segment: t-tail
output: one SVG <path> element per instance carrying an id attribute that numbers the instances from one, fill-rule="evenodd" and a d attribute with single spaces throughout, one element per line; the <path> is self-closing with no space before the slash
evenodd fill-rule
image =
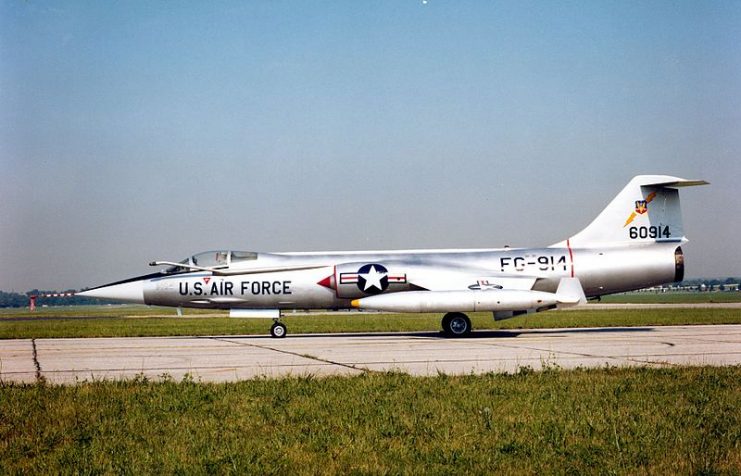
<path id="1" fill-rule="evenodd" d="M 634 177 L 593 221 L 581 231 L 552 247 L 567 248 L 572 257 L 572 276 L 580 277 L 587 296 L 595 296 L 652 286 L 673 281 L 681 281 L 684 276 L 684 257 L 681 245 L 687 241 L 683 226 L 679 195 L 679 188 L 709 184 L 703 180 L 690 180 L 664 175 L 642 175 Z"/>

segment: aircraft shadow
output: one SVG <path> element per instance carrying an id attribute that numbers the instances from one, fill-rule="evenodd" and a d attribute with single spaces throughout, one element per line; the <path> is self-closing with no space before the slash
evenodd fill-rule
<path id="1" fill-rule="evenodd" d="M 563 335 L 587 333 L 649 332 L 656 330 L 651 327 L 606 327 L 604 328 L 545 329 L 512 329 L 490 330 L 475 330 L 466 337 L 459 339 L 509 338 L 516 337 L 522 335 Z M 320 338 L 372 337 L 404 337 L 438 339 L 451 339 L 439 331 L 416 331 L 412 332 L 371 332 L 337 333 L 295 334 L 287 334 L 287 339 L 299 337 L 303 339 Z M 224 336 L 194 336 L 198 338 L 211 339 L 217 338 L 228 339 L 255 339 L 276 340 L 268 335 L 226 335 Z"/>
<path id="2" fill-rule="evenodd" d="M 632 332 L 652 332 L 656 330 L 651 327 L 605 327 L 603 328 L 585 328 L 563 329 L 513 329 L 473 331 L 469 338 L 515 337 L 524 334 L 529 335 L 552 335 L 567 334 L 594 333 L 609 333 Z"/>

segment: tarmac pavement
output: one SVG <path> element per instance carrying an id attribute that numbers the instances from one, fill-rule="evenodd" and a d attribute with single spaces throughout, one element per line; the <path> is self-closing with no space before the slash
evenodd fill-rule
<path id="1" fill-rule="evenodd" d="M 234 381 L 260 377 L 354 375 L 369 372 L 397 371 L 417 375 L 460 374 L 478 374 L 490 372 L 515 372 L 522 367 L 537 369 L 556 366 L 562 368 L 618 366 L 741 365 L 741 325 L 680 326 L 479 331 L 466 338 L 448 339 L 435 332 L 290 335 L 283 339 L 255 336 L 23 339 L 0 341 L 0 380 L 7 382 L 33 382 L 43 378 L 50 383 L 66 384 L 105 379 L 129 379 L 140 375 L 156 379 L 167 377 L 179 380 L 188 375 L 197 381 L 212 382 Z"/>

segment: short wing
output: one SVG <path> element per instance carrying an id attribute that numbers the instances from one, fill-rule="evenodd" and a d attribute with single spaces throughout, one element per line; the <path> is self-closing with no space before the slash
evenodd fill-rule
<path id="1" fill-rule="evenodd" d="M 460 269 L 442 268 L 430 266 L 425 269 L 416 269 L 409 273 L 408 277 L 409 283 L 424 290 L 435 291 L 478 290 L 496 289 L 531 290 L 538 278 L 534 276 L 524 276 L 498 275 L 490 273 L 485 270 L 471 269 Z"/>

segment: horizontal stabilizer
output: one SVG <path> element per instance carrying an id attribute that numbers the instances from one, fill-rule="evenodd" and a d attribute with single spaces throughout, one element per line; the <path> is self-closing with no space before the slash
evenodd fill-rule
<path id="1" fill-rule="evenodd" d="M 696 180 L 678 179 L 674 181 L 653 183 L 643 184 L 643 186 L 663 187 L 672 188 L 678 188 L 683 187 L 694 186 L 709 185 L 709 182 L 702 180 Z"/>

